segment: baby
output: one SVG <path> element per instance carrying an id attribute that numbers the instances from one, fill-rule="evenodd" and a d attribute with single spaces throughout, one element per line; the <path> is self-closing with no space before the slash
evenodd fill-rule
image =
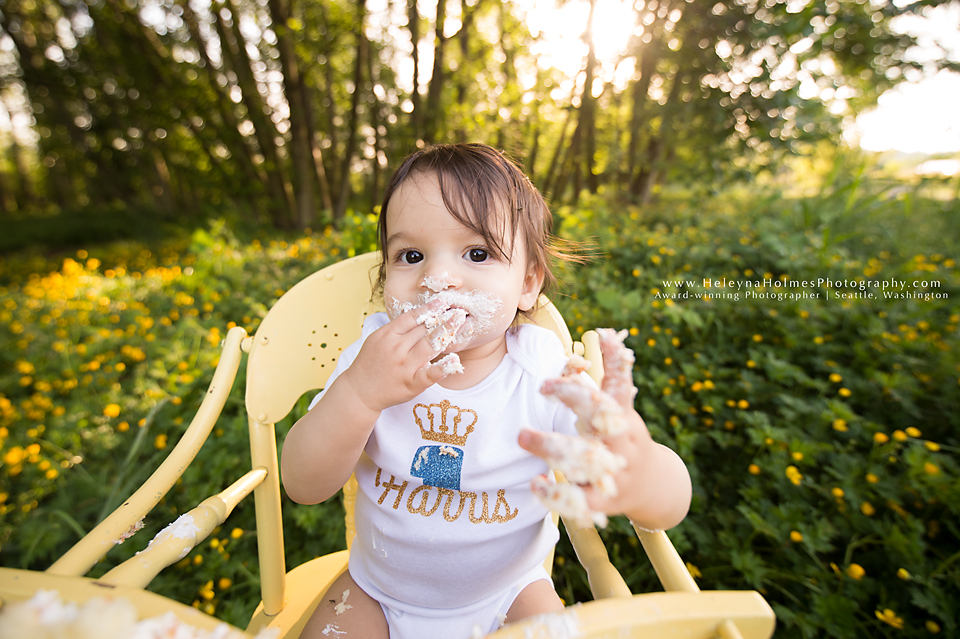
<path id="1" fill-rule="evenodd" d="M 433 146 L 409 156 L 393 176 L 385 193 L 379 224 L 382 259 L 378 281 L 387 311 L 366 318 L 360 339 L 343 352 L 324 392 L 288 433 L 280 466 L 285 490 L 297 502 L 311 504 L 333 497 L 354 471 L 357 479 L 356 532 L 347 571 L 332 583 L 301 636 L 400 639 L 465 639 L 531 616 L 563 609 L 543 562 L 559 537 L 546 505 L 564 506 L 576 513 L 623 513 L 644 529 L 667 529 L 683 520 L 692 494 L 686 466 L 671 450 L 654 442 L 633 406 L 632 354 L 621 346 L 622 336 L 610 331 L 602 335 L 606 374 L 602 391 L 586 380 L 581 360 L 567 361 L 560 342 L 551 331 L 516 319 L 535 310 L 540 292 L 555 283 L 550 270 L 552 217 L 539 193 L 516 166 L 489 146 L 466 144 Z M 549 477 L 551 464 L 564 471 L 576 484 L 561 488 Z"/>

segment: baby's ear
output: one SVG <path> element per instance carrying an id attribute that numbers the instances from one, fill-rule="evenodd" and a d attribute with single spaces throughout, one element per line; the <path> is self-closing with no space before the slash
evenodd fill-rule
<path id="1" fill-rule="evenodd" d="M 524 279 L 520 299 L 518 305 L 518 309 L 522 312 L 528 311 L 535 307 L 543 285 L 544 279 L 544 272 L 539 267 L 531 265 Z"/>

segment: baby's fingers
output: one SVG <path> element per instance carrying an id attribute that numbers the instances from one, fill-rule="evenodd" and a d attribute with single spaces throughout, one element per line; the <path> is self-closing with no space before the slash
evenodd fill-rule
<path id="1" fill-rule="evenodd" d="M 590 385 L 579 376 L 569 376 L 545 381 L 541 389 L 541 393 L 555 398 L 569 407 L 578 417 L 577 425 L 578 431 L 585 435 L 605 437 L 619 433 L 626 429 L 628 425 L 624 408 L 610 395 Z"/>
<path id="2" fill-rule="evenodd" d="M 613 497 L 617 492 L 614 475 L 626 466 L 625 458 L 612 452 L 599 440 L 568 436 L 557 433 L 546 433 L 527 430 L 521 433 L 520 445 L 530 452 L 544 459 L 552 469 L 560 471 L 571 483 L 594 486 L 603 495 Z"/>
<path id="3" fill-rule="evenodd" d="M 602 383 L 602 390 L 608 394 L 624 408 L 632 409 L 637 390 L 634 384 L 632 373 L 635 357 L 633 351 L 624 346 L 624 341 L 628 334 L 627 330 L 617 331 L 607 328 L 596 329 L 599 336 L 604 368 L 604 375 Z"/>

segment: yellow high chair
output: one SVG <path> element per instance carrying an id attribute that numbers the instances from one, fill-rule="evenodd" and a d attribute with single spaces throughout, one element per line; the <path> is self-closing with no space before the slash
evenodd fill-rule
<path id="1" fill-rule="evenodd" d="M 129 499 L 44 572 L 0 568 L 0 596 L 5 604 L 28 599 L 41 589 L 57 590 L 65 601 L 80 602 L 99 596 L 124 597 L 133 603 L 141 620 L 170 612 L 194 627 L 211 630 L 222 622 L 202 612 L 144 589 L 162 569 L 180 560 L 225 520 L 237 503 L 252 492 L 255 500 L 262 600 L 244 633 L 251 637 L 265 629 L 278 629 L 280 638 L 296 639 L 329 584 L 346 569 L 354 529 L 352 520 L 356 486 L 353 478 L 344 486 L 348 550 L 317 558 L 287 572 L 285 567 L 279 470 L 274 424 L 288 415 L 301 395 L 324 387 L 341 351 L 359 337 L 364 316 L 383 309 L 370 297 L 379 255 L 372 252 L 332 265 L 306 278 L 284 295 L 269 312 L 252 338 L 240 327 L 229 330 L 211 385 L 193 421 L 164 462 Z M 564 520 L 565 527 L 587 576 L 595 601 L 570 606 L 558 617 L 550 616 L 510 625 L 491 635 L 491 639 L 519 639 L 523 637 L 573 636 L 598 639 L 602 637 L 768 639 L 776 625 L 773 611 L 758 593 L 751 591 L 700 591 L 664 532 L 636 531 L 665 591 L 633 595 L 611 562 L 595 528 L 588 522 Z M 218 495 L 211 496 L 159 533 L 147 549 L 95 580 L 83 576 L 159 502 L 181 476 L 211 432 L 231 390 L 243 353 L 248 353 L 246 399 L 253 468 Z M 544 298 L 534 321 L 555 331 L 569 353 L 577 352 L 592 361 L 591 374 L 599 381 L 602 374 L 598 338 L 592 331 L 585 334 L 582 343 L 574 343 L 557 309 Z M 563 624 L 559 635 L 550 633 L 557 621 Z"/>

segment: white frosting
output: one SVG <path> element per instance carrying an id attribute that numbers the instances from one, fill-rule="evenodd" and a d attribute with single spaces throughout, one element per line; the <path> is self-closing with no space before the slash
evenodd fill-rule
<path id="1" fill-rule="evenodd" d="M 577 438 L 545 432 L 544 446 L 546 453 L 546 460 L 552 469 L 562 472 L 571 484 L 555 484 L 543 477 L 534 481 L 533 490 L 549 507 L 565 516 L 592 520 L 603 527 L 607 519 L 602 513 L 594 512 L 588 506 L 582 484 L 593 487 L 606 497 L 616 496 L 617 490 L 615 475 L 627 465 L 626 459 L 608 450 L 600 438 L 618 434 L 628 428 L 627 411 L 622 404 L 632 401 L 636 393 L 632 377 L 634 354 L 622 344 L 628 334 L 626 330 L 618 332 L 609 329 L 598 329 L 604 361 L 604 377 L 601 391 L 585 381 L 583 373 L 590 364 L 578 356 L 571 357 L 558 378 L 546 380 L 542 386 L 541 393 L 559 400 L 573 410 L 578 417 L 577 428 L 583 437 Z"/>
<path id="2" fill-rule="evenodd" d="M 556 433 L 544 433 L 545 438 L 544 445 L 549 457 L 548 462 L 553 469 L 562 472 L 568 481 L 577 484 L 589 484 L 597 487 L 604 496 L 611 497 L 616 496 L 617 490 L 614 474 L 626 466 L 626 460 L 621 456 L 611 451 L 600 441 L 583 437 L 572 437 Z"/>

